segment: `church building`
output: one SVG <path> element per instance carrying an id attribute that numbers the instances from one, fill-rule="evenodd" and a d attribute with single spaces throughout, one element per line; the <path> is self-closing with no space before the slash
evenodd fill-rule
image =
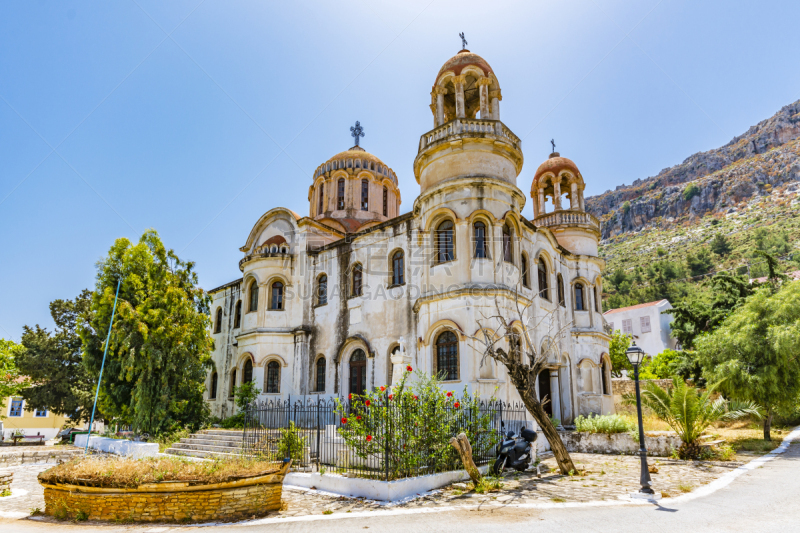
<path id="1" fill-rule="evenodd" d="M 465 386 L 484 397 L 512 402 L 520 400 L 503 367 L 483 358 L 482 345 L 475 340 L 482 328 L 490 334 L 497 325 L 487 318 L 502 312 L 517 328 L 527 327 L 536 353 L 548 353 L 547 367 L 537 378 L 537 394 L 550 399 L 546 408 L 565 425 L 581 414 L 614 412 L 608 346 L 600 300 L 604 261 L 598 256 L 599 220 L 584 210 L 584 179 L 575 163 L 555 152 L 538 167 L 529 189 L 535 217 L 530 221 L 521 215 L 527 199 L 517 180 L 523 165 L 521 141 L 500 118 L 501 86 L 491 66 L 481 57 L 464 49 L 442 65 L 431 90 L 432 129 L 421 135 L 412 169 L 420 190 L 408 213 L 400 214 L 401 197 L 396 173 L 377 157 L 358 145 L 363 130 L 358 122 L 351 130 L 356 144 L 319 165 L 310 178 L 306 217 L 282 207 L 271 208 L 257 220 L 241 248 L 241 278 L 212 290 L 213 368 L 208 374 L 206 394 L 213 415 L 224 417 L 234 415 L 233 388 L 251 380 L 261 391 L 259 400 L 303 400 L 344 396 L 395 382 L 408 364 L 417 372 L 441 375 L 448 390 L 460 392 Z M 518 306 L 529 306 L 520 322 Z"/>

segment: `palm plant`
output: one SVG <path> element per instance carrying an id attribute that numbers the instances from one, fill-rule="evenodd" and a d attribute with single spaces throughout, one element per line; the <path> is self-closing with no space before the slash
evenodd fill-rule
<path id="1" fill-rule="evenodd" d="M 651 409 L 657 417 L 666 422 L 678 435 L 683 442 L 678 452 L 680 459 L 692 459 L 698 457 L 701 450 L 699 438 L 709 425 L 717 421 L 738 419 L 747 416 L 762 417 L 762 409 L 754 402 L 745 402 L 729 401 L 721 397 L 712 400 L 716 385 L 709 386 L 704 392 L 693 386 L 689 386 L 681 379 L 675 378 L 671 389 L 665 390 L 653 383 L 647 383 L 641 394 L 642 404 Z M 626 397 L 625 403 L 635 404 L 635 397 Z"/>

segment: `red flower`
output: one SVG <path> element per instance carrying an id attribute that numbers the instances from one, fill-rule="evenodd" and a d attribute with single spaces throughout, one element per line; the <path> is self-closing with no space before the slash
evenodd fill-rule
<path id="1" fill-rule="evenodd" d="M 341 422 L 343 425 L 347 423 L 347 418 L 343 417 L 342 416 Z"/>
<path id="2" fill-rule="evenodd" d="M 407 372 L 412 372 L 413 370 L 413 369 L 409 364 L 406 369 Z"/>
<path id="3" fill-rule="evenodd" d="M 416 395 L 413 396 L 414 400 L 418 400 L 418 396 Z"/>
<path id="4" fill-rule="evenodd" d="M 348 397 L 349 400 L 352 400 L 352 393 L 350 393 Z"/>
<path id="5" fill-rule="evenodd" d="M 385 386 L 381 386 L 380 388 L 381 392 L 383 392 L 387 389 L 386 388 Z"/>
<path id="6" fill-rule="evenodd" d="M 457 400 L 454 405 L 454 408 L 459 408 L 460 406 L 460 404 Z"/>
<path id="7" fill-rule="evenodd" d="M 392 400 L 393 399 L 393 395 L 391 393 L 388 397 L 389 400 Z"/>
<path id="8" fill-rule="evenodd" d="M 369 442 L 371 441 L 373 437 L 371 435 L 367 435 L 366 437 L 366 441 Z"/>
<path id="9" fill-rule="evenodd" d="M 446 394 L 447 397 L 452 397 L 452 392 L 449 392 L 449 390 Z"/>
<path id="10" fill-rule="evenodd" d="M 370 400 L 366 400 L 365 402 L 365 406 L 369 407 L 371 403 Z"/>
<path id="11" fill-rule="evenodd" d="M 361 416 L 359 415 L 357 415 L 356 420 L 361 420 Z"/>

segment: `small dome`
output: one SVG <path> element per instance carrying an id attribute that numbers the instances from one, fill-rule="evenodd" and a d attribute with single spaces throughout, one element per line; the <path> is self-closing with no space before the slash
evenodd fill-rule
<path id="1" fill-rule="evenodd" d="M 354 146 L 349 149 L 333 156 L 323 164 L 315 171 L 314 178 L 325 172 L 330 171 L 329 164 L 335 161 L 343 161 L 352 160 L 355 167 L 355 161 L 360 161 L 359 168 L 365 168 L 364 161 L 374 164 L 374 169 L 371 164 L 369 170 L 373 170 L 375 173 L 390 177 L 394 184 L 398 184 L 396 175 L 392 169 L 376 156 L 368 152 L 359 146 Z"/>
<path id="2" fill-rule="evenodd" d="M 445 72 L 452 71 L 455 76 L 459 76 L 464 69 L 469 66 L 475 66 L 481 69 L 487 78 L 493 71 L 489 64 L 479 55 L 472 53 L 468 50 L 464 49 L 444 63 L 437 75 L 434 85 L 438 84 L 440 78 Z"/>
<path id="3" fill-rule="evenodd" d="M 582 178 L 581 174 L 576 164 L 572 160 L 560 156 L 559 152 L 555 152 L 550 155 L 549 159 L 544 162 L 538 167 L 533 180 L 532 191 L 536 191 L 536 186 L 540 177 L 546 173 L 551 172 L 557 176 L 562 170 L 568 170 L 575 174 L 578 177 Z"/>

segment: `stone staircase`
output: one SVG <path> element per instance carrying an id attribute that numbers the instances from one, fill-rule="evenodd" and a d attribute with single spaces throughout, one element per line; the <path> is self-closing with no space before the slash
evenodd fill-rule
<path id="1" fill-rule="evenodd" d="M 241 429 L 237 430 L 209 429 L 198 432 L 173 444 L 165 453 L 173 455 L 188 456 L 199 458 L 226 457 L 235 456 L 241 454 L 243 436 Z"/>

